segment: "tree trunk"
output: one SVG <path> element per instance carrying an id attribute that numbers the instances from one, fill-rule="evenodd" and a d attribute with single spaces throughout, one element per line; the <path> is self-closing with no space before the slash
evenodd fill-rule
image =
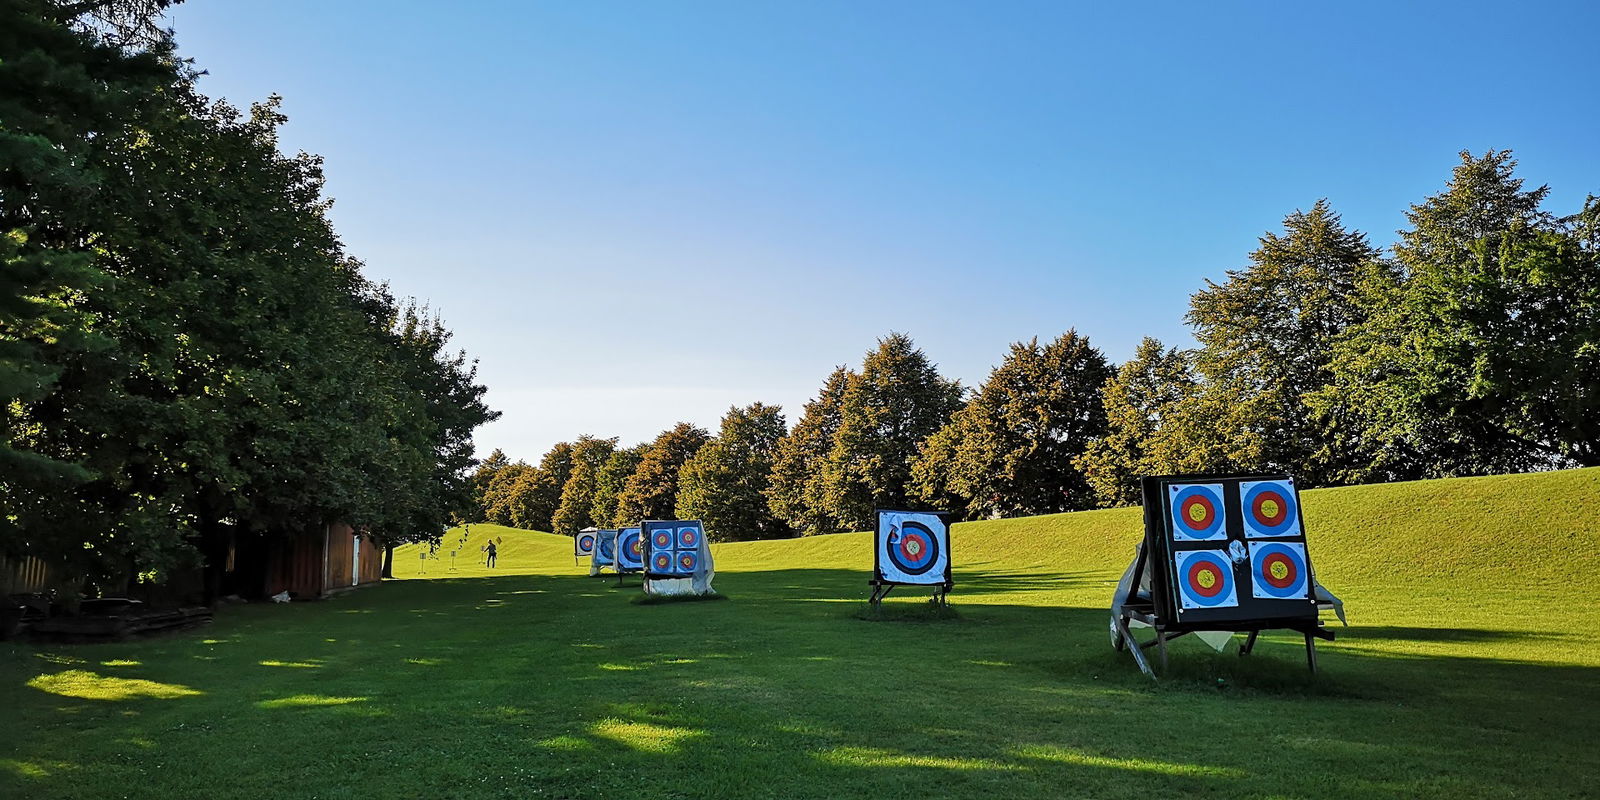
<path id="1" fill-rule="evenodd" d="M 206 605 L 215 607 L 220 599 L 228 549 L 228 527 L 218 521 L 206 521 L 200 525 L 200 549 L 204 559 L 203 576 L 203 598 Z"/>
<path id="2" fill-rule="evenodd" d="M 385 546 L 381 578 L 392 579 L 393 562 L 395 547 L 392 543 Z"/>

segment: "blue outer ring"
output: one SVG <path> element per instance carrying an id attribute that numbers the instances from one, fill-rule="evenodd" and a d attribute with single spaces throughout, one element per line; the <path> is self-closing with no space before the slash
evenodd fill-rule
<path id="1" fill-rule="evenodd" d="M 592 553 L 594 548 L 595 538 L 593 534 L 583 534 L 578 537 L 577 543 L 580 553 Z"/>
<path id="2" fill-rule="evenodd" d="M 678 574 L 687 575 L 692 575 L 698 567 L 698 553 L 693 551 L 675 551 L 673 557 L 672 571 Z M 688 569 L 684 569 L 679 562 L 685 556 L 692 558 L 692 564 Z"/>
<path id="3" fill-rule="evenodd" d="M 1194 604 L 1204 607 L 1213 607 L 1225 603 L 1233 593 L 1233 575 L 1232 568 L 1228 560 L 1214 553 L 1206 551 L 1186 551 L 1190 554 L 1179 563 L 1175 557 L 1176 580 L 1184 597 Z M 1187 574 L 1196 560 L 1206 561 L 1216 567 L 1223 580 L 1223 588 L 1211 597 L 1192 593 L 1187 582 Z"/>
<path id="4" fill-rule="evenodd" d="M 897 535 L 891 536 L 887 544 L 887 551 L 890 561 L 902 572 L 912 575 L 919 575 L 927 571 L 939 556 L 940 546 L 937 536 L 931 529 L 919 522 L 913 521 L 903 521 Z M 912 560 L 905 559 L 899 548 L 899 539 L 907 535 L 907 527 L 912 527 L 917 536 L 926 543 L 920 558 Z"/>
<path id="5" fill-rule="evenodd" d="M 668 550 L 656 550 L 651 553 L 650 562 L 651 570 L 658 573 L 669 573 L 675 571 L 676 567 L 676 552 Z M 665 568 L 659 565 L 655 562 L 664 556 L 667 562 Z"/>
<path id="6" fill-rule="evenodd" d="M 1280 543 L 1267 543 L 1251 548 L 1251 561 L 1252 581 L 1257 589 L 1275 598 L 1303 600 L 1307 598 L 1308 567 L 1305 559 L 1295 550 Z M 1296 581 L 1288 587 L 1281 589 L 1270 584 L 1261 575 L 1262 563 L 1267 556 L 1275 553 L 1282 553 L 1295 565 L 1297 572 Z"/>
<path id="7" fill-rule="evenodd" d="M 635 561 L 630 551 L 630 543 L 636 539 L 640 540 L 642 545 L 642 532 L 635 529 L 619 537 L 616 557 L 619 563 L 631 568 L 643 566 L 643 551 L 641 550 L 640 558 Z"/>
<path id="8" fill-rule="evenodd" d="M 1297 532 L 1298 516 L 1298 507 L 1297 500 L 1293 487 L 1278 481 L 1256 483 L 1244 496 L 1241 511 L 1245 525 L 1261 534 L 1269 536 L 1279 536 L 1292 535 Z M 1264 525 L 1256 520 L 1252 511 L 1255 497 L 1264 491 L 1273 491 L 1285 500 L 1287 507 L 1287 512 L 1282 522 L 1274 526 Z"/>
<path id="9" fill-rule="evenodd" d="M 685 526 L 677 529 L 676 534 L 676 547 L 681 549 L 694 548 L 698 547 L 699 543 L 699 538 L 702 534 L 699 528 L 692 526 Z"/>
<path id="10" fill-rule="evenodd" d="M 656 529 L 651 532 L 650 539 L 650 547 L 652 551 L 667 550 L 674 548 L 674 539 L 673 532 L 669 529 Z M 666 537 L 666 543 L 656 541 L 657 537 L 662 536 L 664 533 Z"/>
<path id="11" fill-rule="evenodd" d="M 1223 538 L 1226 514 L 1222 499 L 1217 492 L 1203 485 L 1190 485 L 1173 495 L 1169 507 L 1172 519 L 1171 528 L 1175 539 L 1202 541 Z M 1191 496 L 1202 496 L 1211 501 L 1215 513 L 1211 522 L 1206 528 L 1199 530 L 1192 529 L 1180 519 L 1182 503 Z"/>

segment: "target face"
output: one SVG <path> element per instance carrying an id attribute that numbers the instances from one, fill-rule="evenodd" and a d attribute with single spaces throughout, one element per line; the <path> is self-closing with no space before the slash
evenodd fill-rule
<path id="1" fill-rule="evenodd" d="M 598 566 L 613 566 L 616 562 L 617 530 L 601 530 L 595 536 L 595 542 L 593 556 L 593 565 Z"/>
<path id="2" fill-rule="evenodd" d="M 580 532 L 575 538 L 575 554 L 579 556 L 593 554 L 595 543 L 595 535 L 591 532 Z"/>
<path id="3" fill-rule="evenodd" d="M 701 536 L 701 530 L 697 527 L 691 526 L 679 527 L 677 533 L 677 546 L 681 549 L 694 549 L 699 547 Z"/>
<path id="4" fill-rule="evenodd" d="M 693 551 L 680 551 L 675 554 L 676 562 L 676 571 L 682 574 L 690 575 L 694 573 L 698 565 L 698 553 Z"/>
<path id="5" fill-rule="evenodd" d="M 1179 590 L 1181 609 L 1198 609 L 1234 607 L 1238 605 L 1232 565 L 1225 550 L 1192 550 L 1174 552 L 1174 561 L 1176 580 Z"/>
<path id="6" fill-rule="evenodd" d="M 949 568 L 949 536 L 947 524 L 938 513 L 880 512 L 876 540 L 878 572 L 882 580 L 900 583 L 932 585 L 945 583 Z"/>
<path id="7" fill-rule="evenodd" d="M 1244 482 L 1240 485 L 1243 521 L 1246 537 L 1253 538 L 1295 536 L 1301 534 L 1296 496 L 1292 480 L 1278 481 Z"/>
<path id="8" fill-rule="evenodd" d="M 624 568 L 637 569 L 643 567 L 643 560 L 644 542 L 642 532 L 637 528 L 624 529 L 619 535 L 618 564 Z"/>
<path id="9" fill-rule="evenodd" d="M 668 573 L 674 570 L 675 561 L 673 551 L 655 551 L 652 553 L 651 560 L 652 571 L 660 573 Z"/>
<path id="10" fill-rule="evenodd" d="M 666 529 L 655 530 L 651 535 L 651 545 L 653 550 L 669 550 L 673 548 L 673 536 L 671 531 Z"/>
<path id="11" fill-rule="evenodd" d="M 1301 600 L 1308 599 L 1309 576 L 1304 545 L 1293 542 L 1278 542 L 1260 543 L 1250 544 L 1250 553 L 1252 584 L 1252 594 L 1255 598 Z"/>
<path id="12" fill-rule="evenodd" d="M 1225 522 L 1226 515 L 1223 503 L 1223 490 L 1221 484 L 1176 484 L 1169 487 L 1169 495 L 1173 538 L 1177 540 L 1205 541 L 1226 538 Z"/>

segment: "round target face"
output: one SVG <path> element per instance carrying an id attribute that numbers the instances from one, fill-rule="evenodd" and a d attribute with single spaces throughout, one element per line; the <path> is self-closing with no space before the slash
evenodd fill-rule
<path id="1" fill-rule="evenodd" d="M 1177 563 L 1180 592 L 1185 606 L 1205 608 L 1236 605 L 1236 596 L 1233 590 L 1233 575 L 1231 566 L 1225 555 L 1219 551 L 1190 551 L 1179 553 Z"/>
<path id="2" fill-rule="evenodd" d="M 674 554 L 670 551 L 657 551 L 652 554 L 652 560 L 651 562 L 653 571 L 660 573 L 669 573 L 673 571 L 674 565 Z"/>
<path id="3" fill-rule="evenodd" d="M 1171 507 L 1173 522 L 1172 527 L 1175 538 L 1198 540 L 1221 538 L 1225 535 L 1223 507 L 1220 487 L 1209 485 L 1189 485 L 1173 488 Z"/>
<path id="4" fill-rule="evenodd" d="M 580 553 L 589 553 L 593 551 L 595 540 L 594 534 L 589 533 L 580 533 L 577 538 L 577 548 Z"/>
<path id="5" fill-rule="evenodd" d="M 1284 599 L 1305 599 L 1308 582 L 1306 561 L 1303 547 L 1295 543 L 1267 543 L 1251 547 L 1252 572 L 1254 596 L 1258 597 Z"/>
<path id="6" fill-rule="evenodd" d="M 691 574 L 695 572 L 698 564 L 698 553 L 690 551 L 681 551 L 676 554 L 676 560 L 677 572 L 685 574 Z"/>
<path id="7" fill-rule="evenodd" d="M 631 534 L 628 539 L 626 546 L 626 551 L 635 558 L 641 558 L 643 554 L 643 544 L 642 537 L 638 534 Z"/>
<path id="8" fill-rule="evenodd" d="M 677 532 L 678 548 L 697 548 L 699 545 L 701 533 L 699 529 L 695 527 L 680 527 Z"/>
<path id="9" fill-rule="evenodd" d="M 658 529 L 652 533 L 651 538 L 652 548 L 656 550 L 665 550 L 672 549 L 673 545 L 673 536 L 670 529 Z"/>
<path id="10" fill-rule="evenodd" d="M 930 529 L 920 523 L 913 521 L 907 521 L 902 524 L 898 533 L 890 535 L 887 551 L 889 558 L 897 569 L 909 575 L 920 575 L 926 573 L 939 558 L 939 541 Z"/>
<path id="11" fill-rule="evenodd" d="M 1259 537 L 1286 536 L 1298 533 L 1297 508 L 1293 486 L 1283 481 L 1266 481 L 1268 482 L 1246 483 L 1241 486 L 1247 534 Z"/>

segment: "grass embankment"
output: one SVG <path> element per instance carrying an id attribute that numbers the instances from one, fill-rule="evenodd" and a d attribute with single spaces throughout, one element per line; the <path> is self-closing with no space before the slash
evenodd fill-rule
<path id="1" fill-rule="evenodd" d="M 468 542 L 423 566 L 415 551 L 399 552 L 396 581 L 322 603 L 225 609 L 213 627 L 190 637 L 96 647 L 0 648 L 0 797 L 785 797 L 1427 797 L 1576 797 L 1599 793 L 1600 609 L 1589 597 L 1600 582 L 1600 469 L 1328 490 L 1304 495 L 1312 556 L 1322 581 L 1347 601 L 1353 625 L 1320 649 L 1320 677 L 1306 676 L 1297 638 L 1268 636 L 1248 660 L 1180 640 L 1168 679 L 1152 684 L 1108 644 L 1105 626 L 1111 589 L 1140 534 L 1136 509 L 959 525 L 955 532 L 956 620 L 871 623 L 857 619 L 872 558 L 866 534 L 716 546 L 718 585 L 730 602 L 632 605 L 637 583 L 583 577 L 566 538 L 475 524 Z M 484 568 L 478 549 L 487 536 L 503 537 L 498 570 Z"/>

